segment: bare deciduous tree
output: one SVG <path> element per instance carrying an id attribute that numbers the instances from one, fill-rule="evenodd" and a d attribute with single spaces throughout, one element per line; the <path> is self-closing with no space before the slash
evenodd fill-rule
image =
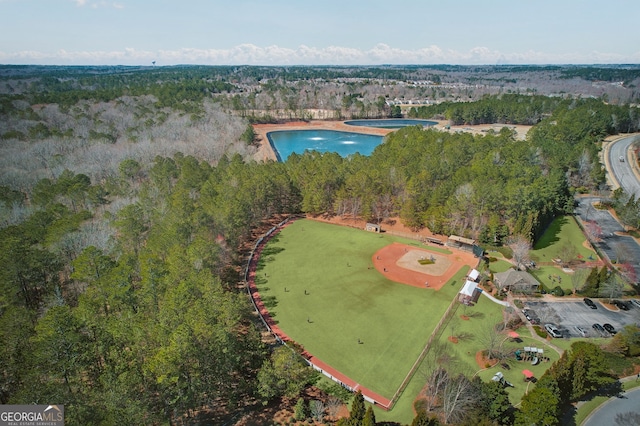
<path id="1" fill-rule="evenodd" d="M 586 221 L 584 224 L 585 233 L 587 234 L 589 241 L 599 241 L 602 236 L 602 228 L 594 221 Z"/>
<path id="2" fill-rule="evenodd" d="M 309 405 L 311 417 L 320 422 L 322 422 L 324 416 L 325 410 L 325 406 L 323 402 L 319 400 L 312 400 Z"/>
<path id="3" fill-rule="evenodd" d="M 576 257 L 578 252 L 576 248 L 573 244 L 567 242 L 563 244 L 560 248 L 559 253 L 559 257 L 563 266 L 568 266 Z"/>
<path id="4" fill-rule="evenodd" d="M 599 292 L 602 297 L 607 297 L 611 303 L 612 298 L 613 299 L 621 296 L 623 292 L 625 284 L 622 278 L 616 273 L 612 273 L 605 282 L 600 284 Z"/>
<path id="5" fill-rule="evenodd" d="M 572 293 L 573 293 L 574 297 L 578 289 L 582 288 L 589 273 L 589 269 L 585 268 L 577 268 L 571 276 Z"/>
<path id="6" fill-rule="evenodd" d="M 495 325 L 483 328 L 482 331 L 478 337 L 480 342 L 487 352 L 487 358 L 492 359 L 499 358 L 500 352 L 500 344 L 502 340 L 502 336 L 498 332 Z M 488 323 L 495 324 L 495 322 L 490 320 Z"/>
<path id="7" fill-rule="evenodd" d="M 337 416 L 341 409 L 344 404 L 340 399 L 334 396 L 329 396 L 326 403 L 326 407 L 327 413 L 330 417 L 334 418 Z"/>
<path id="8" fill-rule="evenodd" d="M 457 376 L 450 378 L 446 383 L 443 392 L 442 405 L 443 419 L 445 424 L 457 424 L 464 418 L 468 410 L 478 401 L 478 397 L 471 382 L 462 373 Z"/>
<path id="9" fill-rule="evenodd" d="M 427 411 L 431 411 L 442 404 L 442 395 L 447 384 L 450 379 L 449 374 L 443 367 L 437 367 L 431 374 L 427 383 L 428 389 L 427 398 L 425 404 L 425 408 Z"/>
<path id="10" fill-rule="evenodd" d="M 531 248 L 531 244 L 529 240 L 522 236 L 517 235 L 509 239 L 508 243 L 508 247 L 512 249 L 514 263 L 516 264 L 516 267 L 520 268 L 525 265 L 529 262 L 529 252 Z"/>

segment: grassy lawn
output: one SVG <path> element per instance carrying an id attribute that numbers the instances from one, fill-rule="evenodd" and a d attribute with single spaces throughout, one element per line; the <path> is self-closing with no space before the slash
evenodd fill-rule
<path id="1" fill-rule="evenodd" d="M 489 264 L 489 268 L 490 272 L 495 273 L 504 272 L 510 269 L 514 266 L 513 264 L 505 260 L 501 260 L 499 259 L 494 262 L 490 262 Z"/>
<path id="2" fill-rule="evenodd" d="M 425 363 L 423 360 L 423 364 L 418 367 L 418 370 L 411 380 L 391 411 L 387 412 L 381 409 L 374 407 L 377 422 L 387 421 L 398 422 L 404 424 L 410 424 L 414 416 L 413 411 L 413 404 L 417 396 L 424 386 L 426 381 L 424 375 Z M 466 271 L 460 271 L 451 280 L 459 284 L 466 274 Z M 459 290 L 458 285 L 452 286 L 448 284 L 440 290 L 445 292 L 445 289 L 454 289 Z M 446 336 L 446 331 L 442 334 Z"/>
<path id="3" fill-rule="evenodd" d="M 571 274 L 563 272 L 561 268 L 557 266 L 553 263 L 553 259 L 561 258 L 563 253 L 568 250 L 573 251 L 579 261 L 598 260 L 597 254 L 585 245 L 586 239 L 580 228 L 572 216 L 562 216 L 555 219 L 549 226 L 543 235 L 530 252 L 530 257 L 538 263 L 539 267 L 531 273 L 550 290 L 559 285 L 567 292 L 571 292 Z"/>
<path id="4" fill-rule="evenodd" d="M 313 355 L 364 386 L 390 399 L 412 366 L 442 315 L 462 285 L 462 277 L 436 291 L 395 283 L 386 279 L 372 267 L 371 257 L 379 249 L 395 241 L 420 246 L 416 241 L 308 220 L 299 220 L 288 226 L 269 242 L 262 254 L 258 267 L 256 283 L 265 304 L 281 329 Z M 393 413 L 396 419 L 399 410 L 394 408 Z"/>
<path id="5" fill-rule="evenodd" d="M 522 370 L 527 369 L 531 371 L 539 378 L 560 356 L 557 352 L 543 343 L 533 338 L 525 326 L 517 330 L 520 337 L 521 342 L 514 341 L 505 334 L 501 334 L 499 338 L 500 345 L 503 350 L 511 351 L 522 350 L 526 346 L 530 346 L 544 349 L 544 355 L 550 358 L 550 362 L 542 362 L 535 366 L 526 361 L 517 361 L 515 356 L 505 361 L 506 367 L 498 364 L 489 368 L 477 364 L 475 358 L 477 352 L 487 349 L 488 332 L 489 328 L 502 321 L 502 307 L 482 297 L 479 304 L 472 308 L 467 308 L 467 314 L 472 317 L 468 320 L 459 320 L 452 325 L 458 329 L 454 334 L 467 334 L 467 338 L 454 345 L 457 357 L 463 364 L 462 371 L 474 371 L 468 376 L 477 375 L 484 381 L 489 381 L 498 371 L 502 372 L 506 380 L 515 386 L 506 388 L 512 405 L 518 404 L 527 390 L 535 385 L 524 381 Z M 451 334 L 450 327 L 441 338 L 446 340 Z M 477 313 L 473 311 L 480 307 Z"/>
<path id="6" fill-rule="evenodd" d="M 542 236 L 537 242 L 533 248 L 532 253 L 536 255 L 541 262 L 548 261 L 558 257 L 562 252 L 564 244 L 568 244 L 574 247 L 578 255 L 582 256 L 583 259 L 588 259 L 590 255 L 595 259 L 597 254 L 591 249 L 584 246 L 586 239 L 575 220 L 572 216 L 560 216 L 553 221 Z"/>
<path id="7" fill-rule="evenodd" d="M 561 268 L 549 265 L 550 266 L 538 266 L 536 269 L 528 270 L 539 282 L 543 283 L 548 290 L 552 290 L 559 285 L 567 295 L 572 294 L 572 274 L 564 272 Z M 588 274 L 584 274 L 585 281 Z"/>

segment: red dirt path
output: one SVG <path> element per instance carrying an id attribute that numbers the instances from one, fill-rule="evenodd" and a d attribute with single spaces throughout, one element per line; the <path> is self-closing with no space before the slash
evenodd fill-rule
<path id="1" fill-rule="evenodd" d="M 427 254 L 431 253 L 443 255 L 443 253 L 431 251 L 427 248 L 415 248 L 417 247 L 398 243 L 394 243 L 382 248 L 372 256 L 372 261 L 375 268 L 383 275 L 387 278 L 393 281 L 421 288 L 425 288 L 425 282 L 428 282 L 428 288 L 438 290 L 448 281 L 453 277 L 453 276 L 462 266 L 467 265 L 471 268 L 477 266 L 478 260 L 472 253 L 460 250 L 448 249 L 453 253 L 447 256 L 451 264 L 442 275 L 437 276 L 410 270 L 399 266 L 397 262 L 406 252 L 406 250 L 419 250 L 423 251 Z"/>

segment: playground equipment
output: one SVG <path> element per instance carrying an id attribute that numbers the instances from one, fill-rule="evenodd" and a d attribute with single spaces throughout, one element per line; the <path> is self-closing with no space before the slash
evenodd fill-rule
<path id="1" fill-rule="evenodd" d="M 532 365 L 536 365 L 542 361 L 548 361 L 548 358 L 544 356 L 544 348 L 528 347 L 524 347 L 523 353 L 518 349 L 515 354 L 517 360 L 522 361 L 530 361 Z"/>
<path id="2" fill-rule="evenodd" d="M 534 373 L 529 370 L 524 369 L 522 372 L 524 376 L 524 381 L 531 381 L 535 383 L 537 381 L 535 377 L 534 378 Z"/>
<path id="3" fill-rule="evenodd" d="M 506 380 L 504 377 L 502 372 L 497 372 L 492 378 L 491 380 L 497 382 L 501 383 L 504 386 L 514 387 L 514 385 Z"/>

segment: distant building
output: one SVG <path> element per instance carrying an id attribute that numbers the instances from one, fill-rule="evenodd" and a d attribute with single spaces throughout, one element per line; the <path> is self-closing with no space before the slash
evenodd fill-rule
<path id="1" fill-rule="evenodd" d="M 494 284 L 500 289 L 505 292 L 510 291 L 514 293 L 532 293 L 538 291 L 540 284 L 532 275 L 524 271 L 519 271 L 511 269 L 507 271 L 494 274 Z"/>

